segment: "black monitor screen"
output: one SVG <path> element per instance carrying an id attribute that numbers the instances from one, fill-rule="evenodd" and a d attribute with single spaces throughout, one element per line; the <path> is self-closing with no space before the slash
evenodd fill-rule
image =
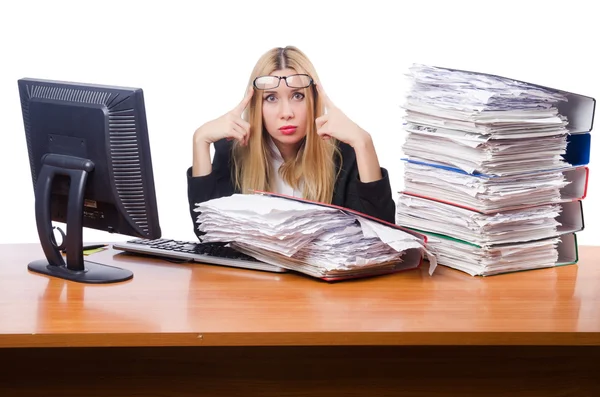
<path id="1" fill-rule="evenodd" d="M 36 219 L 42 245 L 47 238 L 51 220 L 67 223 L 67 253 L 69 242 L 74 239 L 79 241 L 71 244 L 81 244 L 81 227 L 87 227 L 114 233 L 152 239 L 161 237 L 154 186 L 153 174 L 143 93 L 142 89 L 31 79 L 20 79 L 18 83 L 20 94 L 26 139 L 36 200 Z M 74 220 L 70 223 L 68 216 L 70 212 L 77 213 L 72 215 Z M 81 198 L 76 193 L 79 189 L 83 194 Z"/>

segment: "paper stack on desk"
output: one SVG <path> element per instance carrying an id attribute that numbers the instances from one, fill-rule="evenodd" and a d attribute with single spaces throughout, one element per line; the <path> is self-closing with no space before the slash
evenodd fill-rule
<path id="1" fill-rule="evenodd" d="M 446 234 L 458 239 L 468 241 L 479 246 L 492 246 L 502 244 L 517 243 L 548 238 L 556 236 L 559 223 L 556 219 L 559 215 L 561 210 L 559 204 L 549 204 L 518 210 L 505 211 L 492 214 L 485 214 L 432 200 L 425 199 L 404 194 L 400 194 L 398 205 L 397 219 L 400 224 L 409 224 L 413 227 L 417 226 L 424 230 L 440 234 Z"/>
<path id="2" fill-rule="evenodd" d="M 404 190 L 399 194 L 396 223 L 429 235 L 428 245 L 436 255 L 439 264 L 459 269 L 473 275 L 489 275 L 512 271 L 546 267 L 577 262 L 577 245 L 574 233 L 583 229 L 583 213 L 581 200 L 585 197 L 589 155 L 589 138 L 595 107 L 595 99 L 563 91 L 492 75 L 414 64 L 410 69 L 411 87 L 404 105 L 407 137 L 402 149 L 405 155 Z"/>
<path id="3" fill-rule="evenodd" d="M 563 171 L 554 171 L 534 173 L 524 173 L 512 176 L 496 177 L 489 177 L 468 174 L 459 170 L 422 164 L 411 161 L 404 164 L 404 189 L 414 195 L 424 197 L 435 197 L 462 207 L 472 209 L 484 213 L 489 213 L 551 203 L 557 203 L 562 201 L 561 194 L 564 188 L 568 186 L 569 182 Z"/>
<path id="4" fill-rule="evenodd" d="M 385 223 L 349 210 L 274 194 L 236 194 L 197 204 L 195 211 L 199 213 L 197 218 L 198 230 L 204 233 L 202 242 L 227 242 L 234 248 L 259 260 L 326 280 L 335 280 L 385 274 L 418 267 L 424 254 L 424 237 L 417 233 L 405 230 L 395 225 Z"/>
<path id="5" fill-rule="evenodd" d="M 558 112 L 557 103 L 568 100 L 566 96 L 558 92 L 535 87 L 527 84 L 497 77 L 418 65 L 411 67 L 413 85 L 405 104 L 408 137 L 403 147 L 404 153 L 412 160 L 440 164 L 460 169 L 470 174 L 475 173 L 501 176 L 567 167 L 561 156 L 565 153 L 567 144 L 567 119 Z"/>

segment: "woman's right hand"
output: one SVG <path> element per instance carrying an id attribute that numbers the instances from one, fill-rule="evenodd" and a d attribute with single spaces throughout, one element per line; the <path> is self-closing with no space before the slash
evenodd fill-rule
<path id="1" fill-rule="evenodd" d="M 242 115 L 249 103 L 253 95 L 253 87 L 249 86 L 245 96 L 241 102 L 233 109 L 222 116 L 206 123 L 196 130 L 194 136 L 196 143 L 202 142 L 208 145 L 224 138 L 230 140 L 235 139 L 239 141 L 242 145 L 246 145 L 248 141 L 250 133 L 250 124 L 246 121 L 242 119 Z"/>

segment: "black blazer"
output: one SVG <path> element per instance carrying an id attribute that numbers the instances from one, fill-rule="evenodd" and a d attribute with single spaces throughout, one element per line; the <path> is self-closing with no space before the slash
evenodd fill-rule
<path id="1" fill-rule="evenodd" d="M 337 161 L 337 168 L 342 168 L 335 183 L 332 204 L 355 210 L 382 219 L 391 223 L 395 223 L 395 203 L 392 197 L 391 188 L 388 173 L 385 168 L 381 168 L 382 179 L 372 182 L 364 183 L 359 180 L 357 163 L 354 148 L 342 142 L 338 143 L 341 154 L 341 161 Z M 199 214 L 193 211 L 197 204 L 211 199 L 229 196 L 235 193 L 240 193 L 234 187 L 234 183 L 232 179 L 232 168 L 231 149 L 233 142 L 222 139 L 214 144 L 215 148 L 211 174 L 204 176 L 192 177 L 192 166 L 187 169 L 188 194 L 189 208 L 196 235 L 200 237 L 200 233 L 197 228 L 196 219 Z"/>

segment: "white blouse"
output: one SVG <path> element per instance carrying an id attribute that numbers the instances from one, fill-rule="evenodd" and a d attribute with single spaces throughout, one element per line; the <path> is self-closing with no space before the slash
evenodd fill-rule
<path id="1" fill-rule="evenodd" d="M 275 193 L 277 193 L 295 197 L 302 198 L 302 190 L 298 190 L 294 189 L 288 184 L 284 181 L 279 173 L 279 169 L 283 163 L 283 158 L 279 150 L 271 138 L 269 136 L 269 145 L 275 155 L 271 164 L 273 170 L 274 180 L 273 188 Z M 300 182 L 300 188 L 302 188 L 302 182 Z"/>

